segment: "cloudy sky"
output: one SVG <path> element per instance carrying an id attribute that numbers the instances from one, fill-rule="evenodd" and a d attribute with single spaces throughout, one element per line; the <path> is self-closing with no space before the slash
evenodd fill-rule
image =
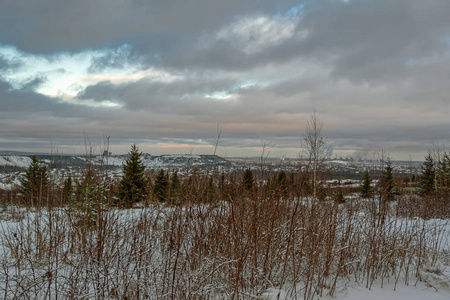
<path id="1" fill-rule="evenodd" d="M 223 128 L 217 154 L 228 157 L 261 155 L 261 144 L 266 144 L 271 157 L 297 157 L 307 118 L 316 110 L 325 127 L 325 135 L 334 148 L 334 156 L 360 155 L 370 157 L 383 150 L 396 159 L 421 159 L 433 141 L 450 143 L 450 0 L 312 0 L 306 1 L 284 0 L 169 0 L 68 0 L 5 0 L 0 3 L 0 150 L 37 150 L 43 152 L 81 153 L 86 139 L 99 149 L 108 135 L 113 153 L 127 153 L 131 143 L 137 143 L 143 151 L 153 154 L 174 153 L 213 154 L 218 127 Z"/>

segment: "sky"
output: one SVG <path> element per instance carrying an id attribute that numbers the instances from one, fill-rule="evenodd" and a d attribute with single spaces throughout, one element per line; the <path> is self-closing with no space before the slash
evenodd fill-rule
<path id="1" fill-rule="evenodd" d="M 0 150 L 83 153 L 87 143 L 100 153 L 108 139 L 111 153 L 128 153 L 131 144 L 136 143 L 142 151 L 152 154 L 214 154 L 218 130 L 222 129 L 216 154 L 225 157 L 260 156 L 263 150 L 271 157 L 299 157 L 307 120 L 315 111 L 323 124 L 326 141 L 334 150 L 333 156 L 373 158 L 383 151 L 398 160 L 422 160 L 432 143 L 450 144 L 450 0 L 310 0 L 306 1 L 284 0 L 173 0 L 169 1 L 145 0 L 3 0 L 0 4 Z"/>

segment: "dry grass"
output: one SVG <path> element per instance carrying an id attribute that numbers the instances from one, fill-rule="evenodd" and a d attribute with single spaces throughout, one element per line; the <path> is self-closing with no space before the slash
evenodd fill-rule
<path id="1" fill-rule="evenodd" d="M 284 199 L 276 194 L 258 201 L 256 197 L 240 197 L 208 204 L 187 204 L 183 206 L 155 205 L 145 209 L 123 210 L 98 210 L 96 225 L 83 226 L 72 209 L 50 207 L 28 212 L 24 220 L 2 224 L 3 252 L 1 256 L 0 291 L 5 299 L 67 299 L 259 299 L 268 288 L 283 288 L 291 299 L 312 299 L 318 295 L 333 294 L 343 281 L 356 281 L 370 288 L 376 280 L 392 279 L 396 282 L 415 283 L 423 266 L 429 267 L 436 263 L 443 238 L 441 223 L 430 223 L 420 218 L 398 217 L 398 206 L 391 202 L 386 209 L 380 210 L 377 201 L 355 201 L 339 205 L 332 202 L 317 202 L 306 198 Z"/>
<path id="2" fill-rule="evenodd" d="M 241 172 L 227 174 L 193 175 L 183 183 L 179 200 L 164 204 L 146 202 L 147 208 L 124 210 L 111 208 L 113 189 L 95 189 L 91 196 L 82 203 L 55 205 L 61 197 L 55 191 L 42 207 L 22 207 L 10 205 L 1 208 L 8 219 L 0 221 L 0 295 L 7 299 L 261 299 L 264 292 L 270 289 L 286 290 L 289 299 L 315 299 L 319 295 L 335 295 L 338 288 L 347 282 L 356 282 L 370 289 L 376 280 L 383 285 L 386 279 L 396 283 L 412 284 L 423 278 L 421 270 L 437 269 L 443 243 L 449 243 L 444 237 L 446 222 L 428 219 L 449 207 L 445 195 L 433 198 L 404 197 L 394 202 L 380 203 L 376 200 L 349 199 L 345 204 L 313 200 L 307 196 L 311 191 L 307 178 L 301 174 L 288 174 L 286 183 L 278 180 L 278 174 L 269 172 L 256 175 L 259 182 L 264 182 L 247 191 L 241 188 Z"/>

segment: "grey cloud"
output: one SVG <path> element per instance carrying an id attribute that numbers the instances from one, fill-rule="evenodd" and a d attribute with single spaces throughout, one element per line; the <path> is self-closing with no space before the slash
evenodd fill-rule
<path id="1" fill-rule="evenodd" d="M 450 22 L 448 18 L 450 11 L 450 3 L 446 1 L 433 1 L 429 2 L 404 0 L 394 2 L 383 0 L 379 1 L 350 1 L 346 3 L 339 1 L 315 1 L 309 3 L 301 17 L 296 32 L 307 32 L 306 37 L 301 39 L 291 38 L 276 46 L 251 55 L 242 54 L 242 45 L 237 45 L 229 41 L 220 40 L 214 41 L 205 49 L 188 48 L 187 53 L 178 56 L 174 63 L 210 68 L 237 69 L 241 70 L 255 67 L 262 64 L 287 62 L 295 58 L 300 58 L 331 66 L 331 76 L 348 78 L 358 83 L 373 82 L 377 84 L 406 77 L 409 60 L 423 60 L 436 55 L 442 55 L 449 51 L 448 41 L 450 29 Z"/>
<path id="2" fill-rule="evenodd" d="M 0 80 L 0 104 L 2 108 L 2 113 L 9 112 L 26 112 L 45 111 L 52 110 L 55 104 L 56 100 L 33 92 L 27 88 L 27 86 L 25 90 L 14 90 L 10 84 Z M 28 87 L 31 88 L 36 84 L 39 84 L 40 79 L 38 78 L 31 81 Z"/>
<path id="3" fill-rule="evenodd" d="M 397 0 L 338 1 L 328 0 L 309 1 L 300 15 L 292 37 L 264 47 L 252 40 L 251 34 L 240 38 L 230 30 L 230 35 L 218 35 L 244 19 L 261 16 L 274 19 L 293 5 L 293 1 L 187 1 L 157 3 L 153 1 L 79 1 L 71 2 L 10 0 L 0 14 L 0 39 L 3 43 L 16 45 L 21 49 L 48 54 L 64 51 L 75 52 L 84 48 L 105 50 L 105 55 L 92 60 L 90 71 L 94 72 L 133 64 L 144 69 L 151 66 L 181 77 L 172 82 L 156 82 L 146 78 L 137 82 L 117 84 L 105 81 L 88 87 L 77 96 L 81 102 L 112 100 L 123 106 L 112 108 L 70 104 L 59 99 L 48 97 L 32 92 L 43 80 L 35 77 L 20 92 L 0 80 L 1 133 L 17 136 L 53 136 L 70 143 L 64 136 L 77 137 L 86 129 L 110 133 L 122 144 L 134 139 L 141 141 L 202 144 L 199 139 L 214 139 L 217 122 L 224 126 L 223 147 L 258 147 L 261 139 L 274 143 L 277 148 L 295 147 L 303 132 L 305 119 L 316 108 L 325 123 L 327 136 L 340 150 L 392 149 L 406 151 L 424 151 L 433 138 L 450 141 L 448 133 L 450 61 L 449 57 L 450 1 Z M 233 99 L 224 100 L 210 99 L 205 95 L 217 93 L 233 93 Z M 15 64 L 0 57 L 0 69 L 11 69 Z"/>
<path id="4" fill-rule="evenodd" d="M 270 18 L 288 10 L 297 1 L 225 1 L 221 2 L 200 0 L 157 3 L 146 1 L 89 1 L 85 0 L 67 3 L 54 0 L 35 2 L 10 0 L 8 7 L 0 12 L 0 19 L 9 25 L 0 26 L 0 40 L 34 52 L 54 53 L 60 51 L 76 51 L 87 47 L 100 49 L 118 47 L 116 52 L 110 52 L 92 62 L 91 71 L 109 67 L 119 67 L 128 62 L 136 62 L 181 69 L 247 70 L 262 65 L 286 63 L 296 58 L 329 64 L 333 76 L 349 78 L 357 83 L 372 82 L 384 82 L 403 77 L 407 74 L 407 60 L 423 60 L 433 55 L 441 55 L 449 49 L 446 39 L 450 30 L 450 3 L 444 0 L 350 1 L 321 0 L 308 2 L 301 14 L 294 36 L 271 47 L 252 53 L 243 53 L 246 44 L 231 35 L 229 39 L 217 38 L 217 33 L 244 18 L 263 16 Z M 126 51 L 121 51 L 119 46 L 125 44 L 131 47 Z M 306 38 L 299 39 L 296 34 L 307 32 Z M 49 14 L 40 14 L 35 11 L 45 11 Z M 198 46 L 206 40 L 206 47 Z"/>
<path id="5" fill-rule="evenodd" d="M 11 71 L 16 69 L 20 67 L 22 63 L 17 60 L 13 59 L 14 60 L 9 60 L 4 57 L 0 56 L 0 70 L 4 70 Z"/>
<path id="6" fill-rule="evenodd" d="M 413 1 L 403 0 L 394 2 L 385 0 L 379 1 L 351 1 L 346 4 L 342 4 L 337 1 L 319 1 L 317 6 L 313 5 L 299 25 L 310 30 L 310 34 L 306 40 L 302 50 L 318 59 L 328 59 L 334 62 L 333 75 L 338 76 L 344 76 L 356 81 L 376 79 L 397 74 L 399 78 L 405 75 L 404 71 L 408 59 L 425 59 L 449 47 L 445 43 L 450 27 L 450 22 L 447 16 L 450 12 L 450 3 L 446 1 Z"/>
<path id="7" fill-rule="evenodd" d="M 46 77 L 44 76 L 36 76 L 32 78 L 30 78 L 24 82 L 22 84 L 21 90 L 24 91 L 32 91 L 38 88 L 47 81 Z"/>
<path id="8" fill-rule="evenodd" d="M 114 68 L 118 69 L 123 68 L 132 60 L 130 56 L 131 55 L 130 51 L 130 47 L 126 46 L 118 47 L 115 51 L 107 51 L 107 53 L 102 56 L 93 58 L 91 60 L 91 64 L 88 69 L 90 73 L 101 71 L 110 68 Z"/>
<path id="9" fill-rule="evenodd" d="M 236 14 L 244 14 L 255 11 L 266 11 L 273 13 L 288 8 L 296 2 L 291 0 L 273 2 L 268 0 L 232 1 L 215 1 L 203 0 L 183 1 L 179 0 L 167 2 L 134 0 L 94 1 L 86 0 L 63 2 L 56 0 L 33 1 L 19 0 L 6 0 L 0 13 L 1 26 L 0 39 L 6 43 L 17 45 L 21 48 L 29 51 L 51 53 L 57 51 L 73 51 L 89 47 L 101 48 L 105 46 L 133 42 L 161 32 L 165 32 L 176 37 L 194 32 L 200 32 L 208 28 L 217 28 L 232 20 Z"/>
<path id="10" fill-rule="evenodd" d="M 79 99 L 92 99 L 99 101 L 113 99 L 126 105 L 129 109 L 136 110 L 144 109 L 154 112 L 166 113 L 183 111 L 184 113 L 189 114 L 191 104 L 196 102 L 203 98 L 205 94 L 210 94 L 216 92 L 227 92 L 234 89 L 237 82 L 231 78 L 218 78 L 218 79 L 194 76 L 167 83 L 163 82 L 150 82 L 149 79 L 143 79 L 137 82 L 122 84 L 114 84 L 110 82 L 101 82 L 93 86 L 89 86 L 83 91 L 78 94 Z M 202 105 L 209 107 L 213 106 L 212 101 L 204 99 Z M 194 111 L 201 108 L 193 104 Z"/>

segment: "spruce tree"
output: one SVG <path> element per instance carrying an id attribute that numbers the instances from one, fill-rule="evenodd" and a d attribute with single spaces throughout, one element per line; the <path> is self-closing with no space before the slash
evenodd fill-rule
<path id="1" fill-rule="evenodd" d="M 371 179 L 370 178 L 368 170 L 366 170 L 364 174 L 364 175 L 361 187 L 361 197 L 364 198 L 368 198 L 372 197 Z"/>
<path id="2" fill-rule="evenodd" d="M 393 177 L 393 170 L 391 161 L 388 159 L 386 166 L 382 173 L 382 176 L 380 182 L 381 194 L 384 200 L 390 201 L 394 199 L 394 189 L 395 185 Z"/>
<path id="3" fill-rule="evenodd" d="M 289 186 L 287 175 L 284 171 L 280 171 L 278 174 L 277 179 L 277 185 L 281 195 L 284 197 L 286 197 L 288 196 L 288 192 Z"/>
<path id="4" fill-rule="evenodd" d="M 332 195 L 333 200 L 338 204 L 345 203 L 345 197 L 343 192 L 341 188 L 339 186 L 338 189 L 337 187 Z"/>
<path id="5" fill-rule="evenodd" d="M 443 171 L 444 175 L 443 175 L 445 179 L 444 180 L 445 187 L 450 187 L 450 155 L 449 153 L 445 153 L 444 156 L 443 161 L 444 159 L 446 167 Z"/>
<path id="6" fill-rule="evenodd" d="M 174 171 L 172 174 L 170 182 L 170 198 L 171 202 L 175 203 L 179 202 L 179 198 L 181 186 L 177 171 Z"/>
<path id="7" fill-rule="evenodd" d="M 158 173 L 156 177 L 154 186 L 153 193 L 158 201 L 160 202 L 164 202 L 167 200 L 169 185 L 169 179 L 168 175 L 162 168 Z"/>
<path id="8" fill-rule="evenodd" d="M 250 169 L 246 169 L 244 172 L 242 184 L 244 188 L 244 190 L 249 191 L 251 191 L 253 187 L 254 183 L 254 180 L 252 171 Z"/>
<path id="9" fill-rule="evenodd" d="M 46 165 L 42 164 L 37 160 L 36 156 L 32 156 L 32 161 L 27 170 L 24 176 L 23 175 L 20 179 L 21 186 L 20 190 L 22 197 L 22 199 L 25 203 L 33 205 L 37 205 L 41 204 L 43 200 L 48 196 L 49 184 L 49 178 L 47 169 Z"/>
<path id="10" fill-rule="evenodd" d="M 450 172 L 450 167 L 449 162 L 450 164 L 450 158 L 448 153 L 444 153 L 441 158 L 439 163 L 438 174 L 439 182 L 438 187 L 441 188 L 445 188 L 449 187 L 449 183 L 450 176 L 449 178 Z"/>
<path id="11" fill-rule="evenodd" d="M 430 153 L 425 157 L 425 160 L 422 167 L 422 172 L 420 181 L 418 189 L 419 194 L 424 195 L 428 194 L 432 192 L 435 184 L 435 171 L 434 162 L 432 157 Z"/>
<path id="12" fill-rule="evenodd" d="M 63 203 L 67 203 L 71 201 L 72 200 L 73 190 L 73 185 L 71 175 L 69 175 L 67 179 L 64 181 L 64 185 L 62 193 L 62 199 Z"/>
<path id="13" fill-rule="evenodd" d="M 143 200 L 148 196 L 148 181 L 145 175 L 145 166 L 141 160 L 142 154 L 136 144 L 132 144 L 127 160 L 123 163 L 123 176 L 120 182 L 118 193 L 118 203 L 119 205 L 127 208 L 131 208 L 134 204 Z"/>
<path id="14" fill-rule="evenodd" d="M 88 169 L 82 180 L 76 181 L 76 186 L 74 195 L 69 203 L 72 210 L 73 209 L 75 224 L 77 226 L 84 226 L 91 227 L 97 225 L 98 213 L 98 206 L 106 200 L 107 189 L 99 177 L 95 174 L 93 170 Z"/>

